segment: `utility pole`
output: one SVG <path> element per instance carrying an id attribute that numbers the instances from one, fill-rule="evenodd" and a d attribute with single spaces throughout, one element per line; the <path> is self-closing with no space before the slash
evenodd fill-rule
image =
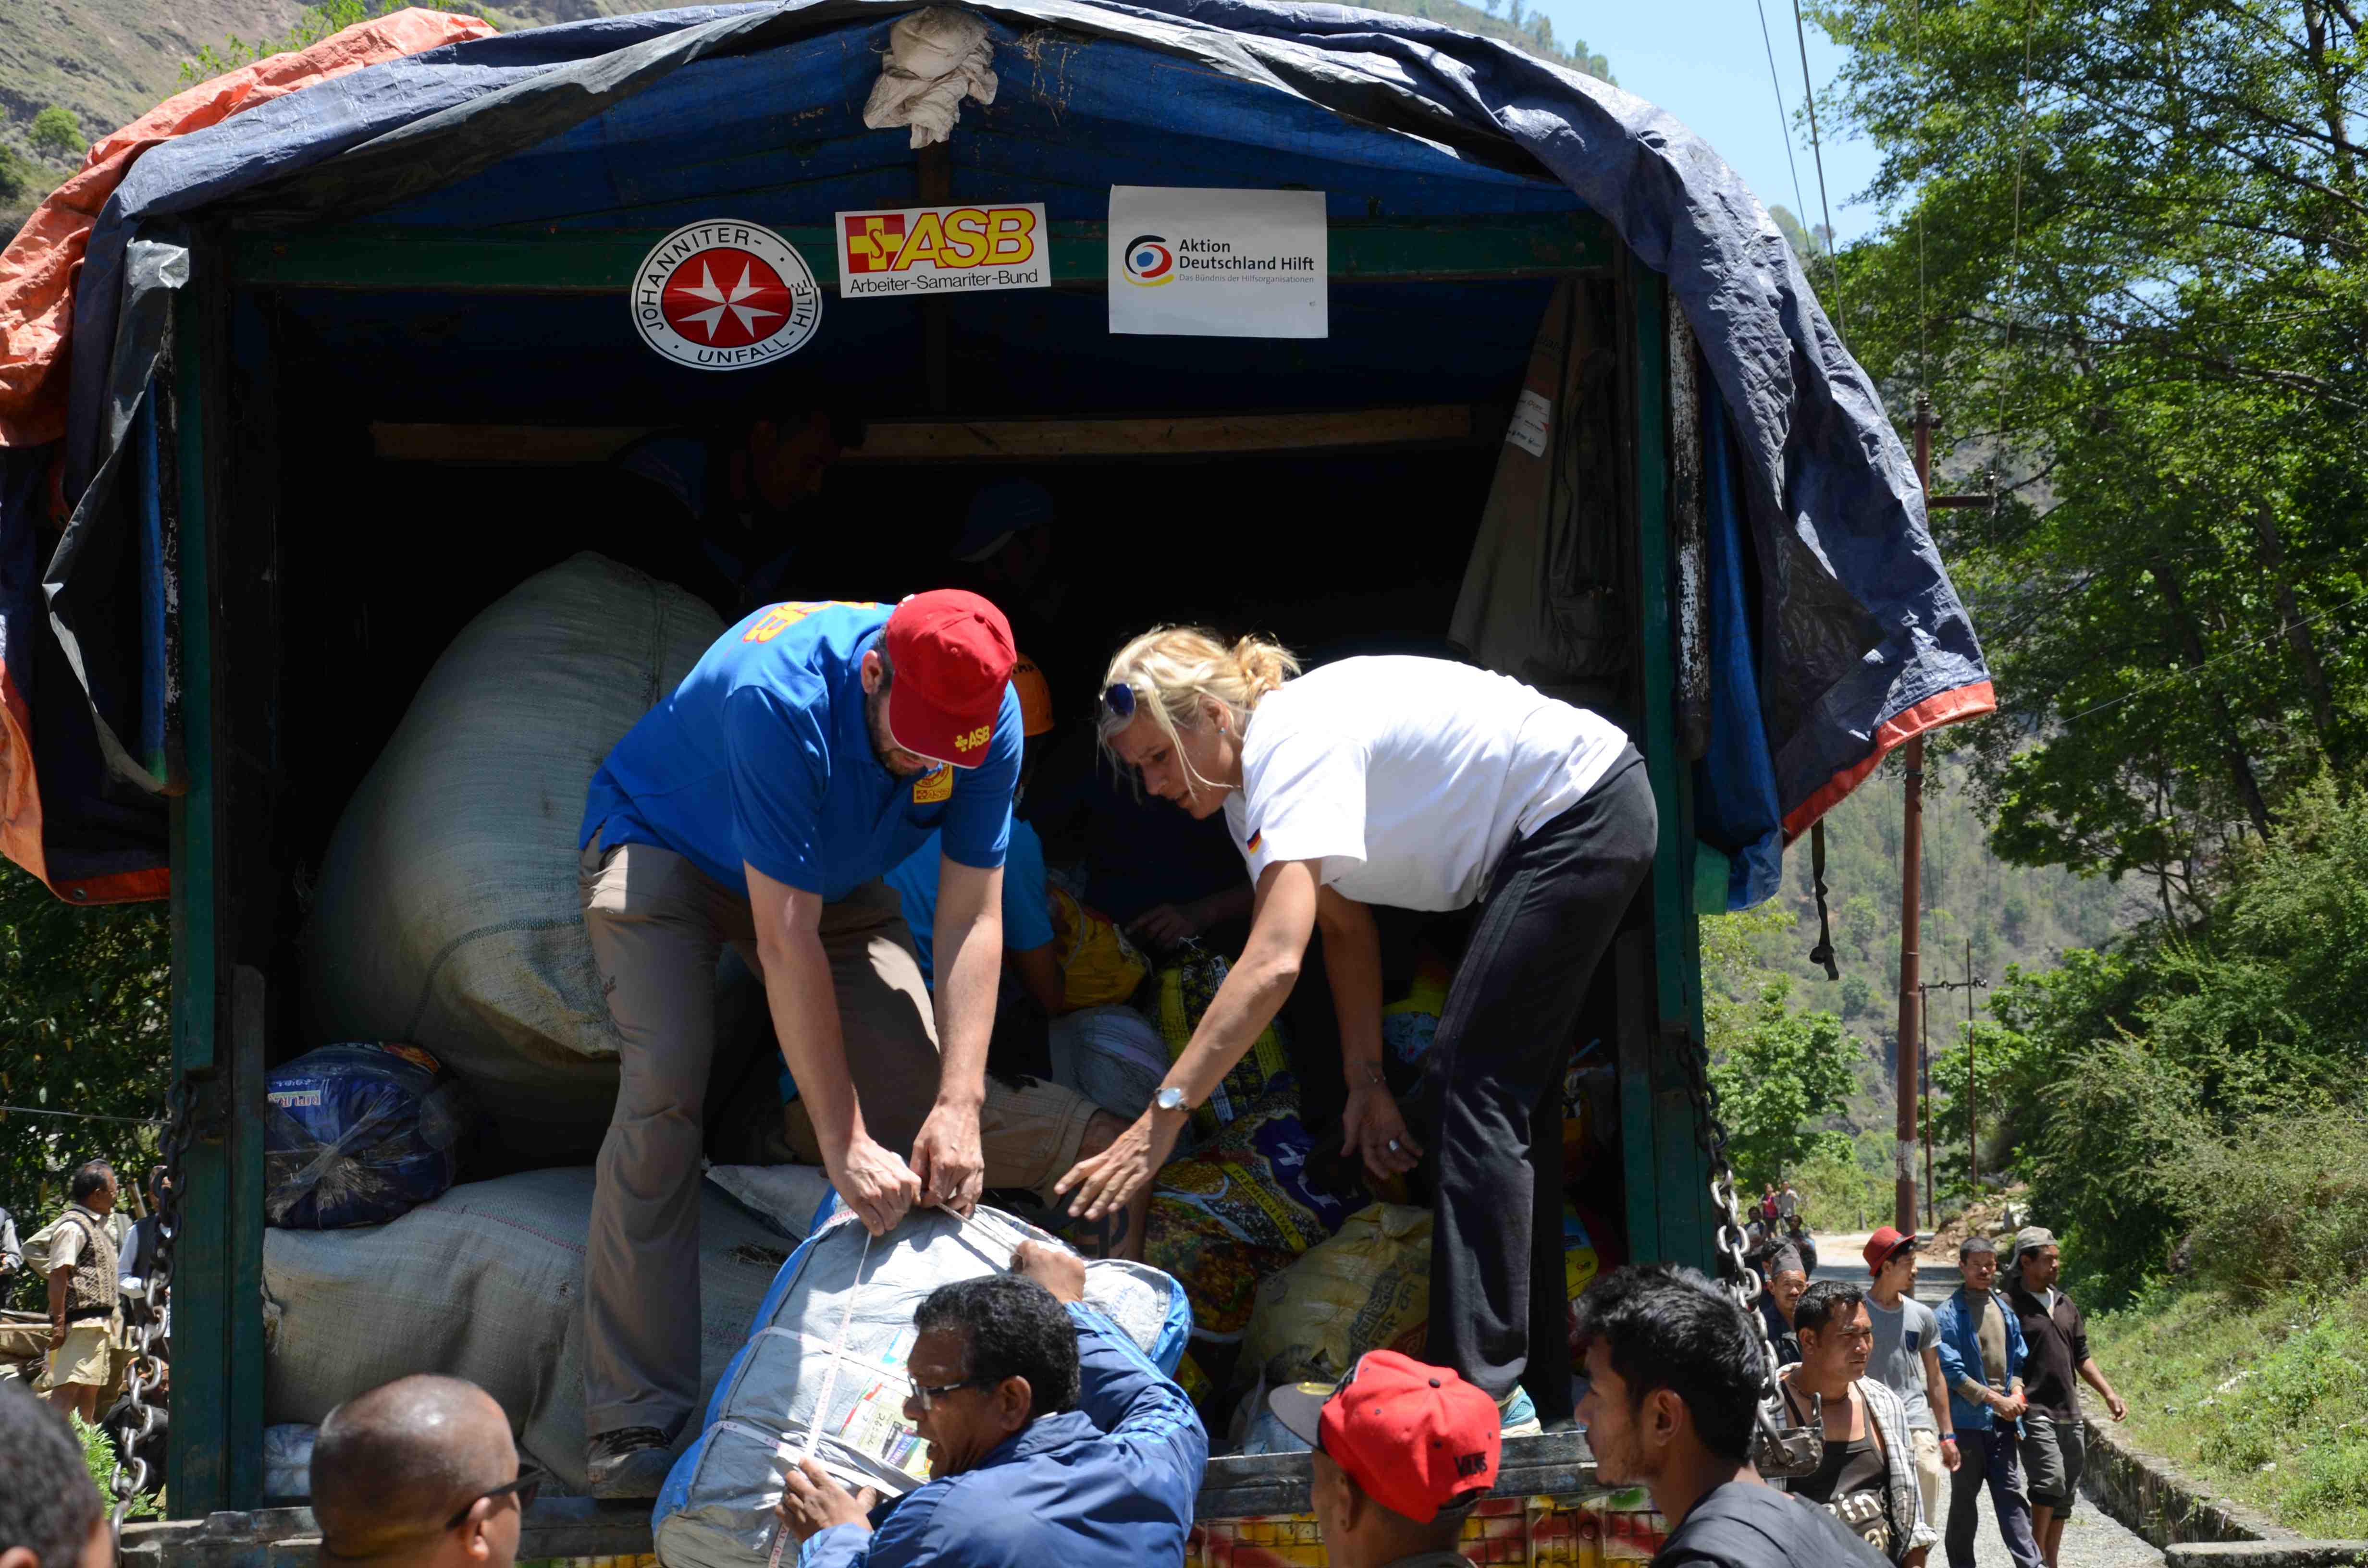
<path id="1" fill-rule="evenodd" d="M 1971 1029 L 1977 989 L 1987 989 L 1987 978 L 1974 975 L 1970 960 L 1970 937 L 1965 939 L 1964 977 L 1957 981 L 1938 981 L 1920 983 L 1918 994 L 1938 991 L 1963 991 L 1965 994 L 1964 1037 L 1967 1049 L 1967 1090 L 1969 1148 L 1969 1176 L 1976 1190 L 1978 1187 L 1977 1126 L 1978 1113 L 1975 1099 L 1975 1046 Z M 1929 1220 L 1932 1178 L 1930 1167 L 1930 1120 L 1928 1108 L 1925 1124 L 1927 1139 L 1927 1162 L 1926 1179 Z M 1929 1100 L 1929 1074 L 1925 1087 Z M 1929 1073 L 1929 1046 L 1926 1054 Z"/>
<path id="2" fill-rule="evenodd" d="M 1914 1154 L 1918 1123 L 1922 996 L 1919 984 L 1921 803 L 1924 745 L 1920 733 L 1906 742 L 1897 1036 L 1895 1226 L 1904 1233 L 1915 1230 L 1917 1201 Z M 1929 494 L 1932 414 L 1929 396 L 1919 389 L 1914 413 L 1915 462 L 1920 488 Z"/>

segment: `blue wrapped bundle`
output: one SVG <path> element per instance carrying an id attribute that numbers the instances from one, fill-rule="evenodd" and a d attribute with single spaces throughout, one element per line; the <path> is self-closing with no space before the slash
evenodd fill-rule
<path id="1" fill-rule="evenodd" d="M 457 1176 L 461 1140 L 474 1113 L 463 1087 L 432 1055 L 411 1044 L 372 1042 L 335 1044 L 307 1052 L 270 1074 L 267 1094 L 267 1219 L 273 1226 L 326 1229 L 383 1223 L 446 1192 Z"/>

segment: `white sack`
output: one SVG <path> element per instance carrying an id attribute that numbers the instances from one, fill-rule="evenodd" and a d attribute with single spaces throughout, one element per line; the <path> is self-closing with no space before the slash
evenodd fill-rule
<path id="1" fill-rule="evenodd" d="M 339 1402 L 399 1376 L 429 1371 L 467 1378 L 491 1392 L 518 1432 L 522 1453 L 579 1494 L 586 1491 L 582 1355 L 585 1245 L 594 1187 L 591 1168 L 545 1169 L 460 1187 L 382 1226 L 321 1232 L 266 1228 L 264 1259 L 267 1422 L 319 1424 Z M 702 1187 L 700 1198 L 702 1402 L 743 1343 L 757 1307 L 791 1247 L 725 1198 Z"/>
<path id="2" fill-rule="evenodd" d="M 1047 1038 L 1053 1079 L 1130 1122 L 1148 1108 L 1171 1064 L 1165 1039 L 1152 1022 L 1130 1006 L 1115 1005 L 1082 1009 L 1051 1020 Z"/>
<path id="3" fill-rule="evenodd" d="M 420 1044 L 471 1083 L 507 1149 L 528 1159 L 587 1158 L 597 1150 L 615 1097 L 617 1043 L 583 926 L 577 890 L 577 834 L 590 777 L 611 746 L 683 678 L 723 629 L 712 611 L 684 590 L 587 552 L 533 576 L 476 617 L 437 661 L 384 750 L 347 806 L 327 849 L 304 943 L 307 1024 L 312 1040 L 402 1040 Z"/>
<path id="4" fill-rule="evenodd" d="M 754 1331 L 707 1407 L 705 1432 L 677 1460 L 656 1506 L 656 1551 L 666 1568 L 762 1568 L 786 1469 L 804 1455 L 807 1435 L 824 1415 L 814 1458 L 845 1483 L 900 1496 L 927 1479 L 926 1447 L 902 1417 L 915 1311 L 941 1284 L 1004 1270 L 1020 1240 L 1053 1243 L 1045 1233 L 996 1210 L 982 1208 L 966 1222 L 940 1210 L 918 1210 L 866 1251 L 866 1233 L 848 1211 L 838 1212 L 785 1265 L 756 1317 Z M 1173 1369 L 1190 1333 L 1190 1310 L 1180 1287 L 1167 1275 L 1137 1262 L 1097 1261 L 1087 1265 L 1087 1297 L 1161 1366 Z"/>
<path id="5" fill-rule="evenodd" d="M 997 83 L 985 22 L 972 12 L 937 6 L 901 17 L 892 27 L 890 53 L 868 98 L 862 119 L 871 130 L 910 125 L 910 146 L 915 149 L 948 141 L 965 96 L 985 105 L 994 102 Z"/>

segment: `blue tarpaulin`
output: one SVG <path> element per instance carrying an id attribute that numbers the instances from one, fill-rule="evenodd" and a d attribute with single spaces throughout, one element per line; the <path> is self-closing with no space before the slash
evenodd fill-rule
<path id="1" fill-rule="evenodd" d="M 992 109 L 969 105 L 951 147 L 951 199 L 1042 200 L 1052 221 L 1104 219 L 1112 183 L 1322 189 L 1335 219 L 1592 210 L 1669 287 L 1717 387 L 1712 439 L 1714 714 L 1703 834 L 1734 859 L 1733 903 L 1771 892 L 1779 851 L 1902 738 L 1991 705 L 1980 648 L 1930 538 L 1913 471 L 1865 375 L 1841 347 L 1785 241 L 1739 178 L 1693 133 L 1636 97 L 1503 45 L 1421 19 L 1326 6 L 1218 0 L 1133 5 L 1014 0 L 985 6 L 1003 87 Z M 447 46 L 316 85 L 150 151 L 131 169 L 93 231 L 76 297 L 64 488 L 73 517 L 34 593 L 24 573 L 0 573 L 0 620 L 13 679 L 40 613 L 55 639 L 33 703 L 53 878 L 163 862 L 154 748 L 160 675 L 127 588 L 160 568 L 144 543 L 139 410 L 166 350 L 173 297 L 189 279 L 192 235 L 225 225 L 368 224 L 402 232 L 660 228 L 719 211 L 784 225 L 915 199 L 905 131 L 864 130 L 860 113 L 905 0 L 822 0 L 608 17 Z M 583 335 L 564 300 L 438 301 L 442 360 L 416 371 L 416 395 L 469 416 L 479 394 L 562 420 L 602 389 L 672 374 L 685 398 L 718 395 L 702 379 Z M 1518 346 L 1536 323 L 1538 290 L 1519 284 L 1455 290 L 1440 320 L 1397 323 L 1384 296 L 1336 283 L 1331 344 L 1232 344 L 1235 379 L 1290 373 L 1303 386 L 1454 385 L 1469 344 L 1492 335 Z M 1121 405 L 1131 384 L 1216 398 L 1208 359 L 1177 339 L 1099 337 L 1090 367 L 1046 347 L 1093 328 L 1099 298 L 1061 294 L 966 299 L 963 327 L 1008 356 L 1011 407 Z M 412 300 L 364 294 L 323 306 L 307 329 L 393 359 Z M 47 451 L 0 451 L 0 565 L 28 551 Z M 832 365 L 902 349 L 887 317 L 859 328 L 848 311 Z M 385 369 L 399 402 L 406 369 Z"/>

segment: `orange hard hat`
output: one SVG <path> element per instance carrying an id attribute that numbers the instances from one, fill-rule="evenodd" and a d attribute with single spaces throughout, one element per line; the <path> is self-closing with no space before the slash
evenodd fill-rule
<path id="1" fill-rule="evenodd" d="M 1047 733 L 1054 727 L 1053 706 L 1049 686 L 1040 668 L 1024 653 L 1017 658 L 1011 677 L 1019 699 L 1024 737 L 1031 738 Z"/>

